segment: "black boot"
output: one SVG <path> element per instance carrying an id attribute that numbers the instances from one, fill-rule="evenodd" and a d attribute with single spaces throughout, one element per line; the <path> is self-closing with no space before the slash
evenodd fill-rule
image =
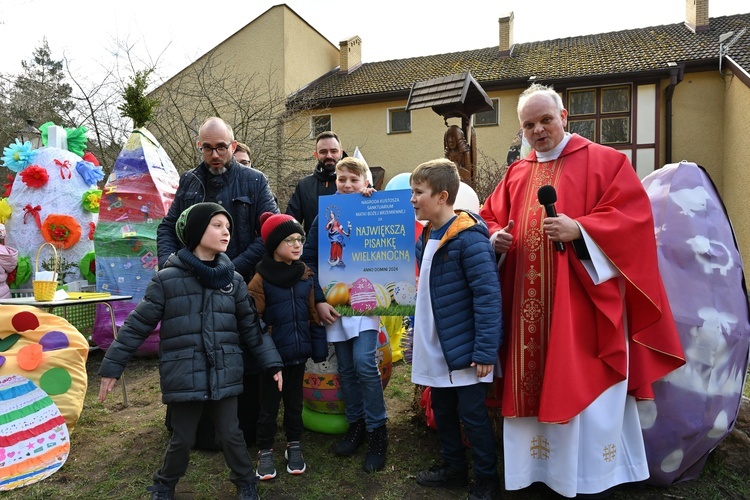
<path id="1" fill-rule="evenodd" d="M 383 425 L 368 433 L 368 448 L 364 463 L 364 470 L 367 472 L 374 472 L 382 470 L 385 465 L 388 442 L 388 434 L 386 426 Z"/>
<path id="2" fill-rule="evenodd" d="M 341 456 L 350 456 L 354 454 L 357 449 L 364 441 L 367 433 L 364 419 L 361 419 L 353 423 L 350 423 L 347 431 L 343 439 L 334 445 L 334 454 Z"/>

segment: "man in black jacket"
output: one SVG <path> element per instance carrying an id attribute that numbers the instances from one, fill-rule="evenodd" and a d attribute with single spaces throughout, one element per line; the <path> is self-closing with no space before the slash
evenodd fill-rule
<path id="1" fill-rule="evenodd" d="M 235 269 L 247 283 L 255 275 L 255 267 L 265 252 L 265 247 L 260 234 L 260 215 L 266 212 L 279 213 L 277 204 L 264 174 L 257 170 L 244 167 L 232 158 L 237 145 L 231 128 L 222 118 L 210 117 L 200 126 L 197 146 L 202 153 L 203 161 L 195 168 L 182 175 L 173 203 L 157 229 L 157 249 L 160 269 L 171 254 L 176 253 L 182 246 L 177 237 L 175 225 L 180 214 L 189 207 L 201 202 L 214 202 L 224 207 L 231 216 L 234 225 L 231 239 L 225 252 L 234 265 Z M 245 366 L 244 391 L 238 398 L 238 414 L 242 431 L 248 445 L 254 442 L 258 408 L 258 383 L 259 377 L 257 361 L 246 358 Z M 199 424 L 195 447 L 201 449 L 217 449 L 218 444 L 214 438 L 214 426 L 206 413 Z M 168 406 L 166 424 L 171 431 L 171 412 Z"/>
<path id="2" fill-rule="evenodd" d="M 180 213 L 190 206 L 200 202 L 214 202 L 223 206 L 230 214 L 235 224 L 234 233 L 226 252 L 237 270 L 247 282 L 254 276 L 256 264 L 264 254 L 264 245 L 259 235 L 261 214 L 268 212 L 279 213 L 278 208 L 265 175 L 256 170 L 243 167 L 232 157 L 237 145 L 231 127 L 220 118 L 210 117 L 200 126 L 197 147 L 201 150 L 203 159 L 200 165 L 182 175 L 173 203 L 157 229 L 157 243 L 159 266 L 163 266 L 170 254 L 175 253 L 181 248 L 175 232 L 175 223 Z"/>
<path id="3" fill-rule="evenodd" d="M 336 192 L 336 176 L 335 165 L 343 157 L 348 156 L 342 149 L 338 136 L 333 131 L 326 131 L 319 134 L 316 138 L 314 156 L 317 160 L 317 164 L 313 173 L 300 179 L 287 205 L 286 214 L 293 216 L 303 225 L 306 235 L 313 221 L 318 214 L 318 196 L 331 195 Z"/>

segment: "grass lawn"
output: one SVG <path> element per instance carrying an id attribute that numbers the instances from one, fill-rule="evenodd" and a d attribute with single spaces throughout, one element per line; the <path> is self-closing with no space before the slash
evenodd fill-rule
<path id="1" fill-rule="evenodd" d="M 62 469 L 44 481 L 0 495 L 4 499 L 125 499 L 148 498 L 144 489 L 151 484 L 151 475 L 157 469 L 168 436 L 164 423 L 165 407 L 161 404 L 156 358 L 137 358 L 132 361 L 125 373 L 130 405 L 124 408 L 119 384 L 104 405 L 97 402 L 99 378 L 96 374 L 102 358 L 102 352 L 93 351 L 88 360 L 89 386 L 82 415 L 71 437 L 71 453 Z M 338 437 L 305 431 L 302 442 L 308 469 L 304 475 L 293 476 L 285 472 L 283 435 L 276 436 L 277 478 L 259 485 L 262 499 L 415 499 L 446 500 L 466 497 L 466 489 L 427 489 L 415 484 L 415 474 L 439 459 L 439 448 L 435 432 L 427 428 L 418 415 L 408 365 L 401 361 L 394 365 L 393 374 L 386 390 L 390 439 L 387 468 L 379 473 L 367 474 L 362 471 L 365 446 L 352 458 L 335 457 L 329 450 Z M 722 462 L 721 458 L 712 454 L 705 469 L 698 479 L 663 488 L 647 487 L 617 492 L 613 499 L 750 499 L 750 470 Z M 176 499 L 233 499 L 236 491 L 228 479 L 228 470 L 220 453 L 195 451 L 192 455 L 188 473 L 178 485 Z M 505 492 L 506 499 L 538 499 L 559 498 L 541 487 L 518 492 Z M 498 453 L 502 460 L 501 440 L 498 440 Z M 250 448 L 254 458 L 258 449 Z"/>

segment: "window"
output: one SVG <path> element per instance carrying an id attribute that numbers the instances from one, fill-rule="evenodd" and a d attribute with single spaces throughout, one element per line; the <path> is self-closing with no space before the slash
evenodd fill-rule
<path id="1" fill-rule="evenodd" d="M 329 114 L 327 115 L 317 115 L 311 117 L 311 138 L 315 139 L 319 133 L 323 132 L 332 130 L 331 121 L 331 115 Z"/>
<path id="2" fill-rule="evenodd" d="M 492 103 L 493 109 L 475 114 L 474 117 L 474 126 L 491 126 L 498 125 L 499 122 L 498 117 L 499 103 L 499 99 L 491 99 Z"/>
<path id="3" fill-rule="evenodd" d="M 405 110 L 405 108 L 393 108 L 388 110 L 388 133 L 400 133 L 411 132 L 411 112 Z"/>
<path id="4" fill-rule="evenodd" d="M 567 95 L 568 123 L 568 128 L 571 133 L 576 133 L 593 141 L 603 144 L 627 144 L 631 142 L 631 89 L 629 85 L 619 86 L 569 90 Z"/>

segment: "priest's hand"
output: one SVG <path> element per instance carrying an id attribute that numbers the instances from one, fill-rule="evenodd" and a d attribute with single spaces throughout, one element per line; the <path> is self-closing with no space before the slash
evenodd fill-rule
<path id="1" fill-rule="evenodd" d="M 508 225 L 493 235 L 493 248 L 496 253 L 506 253 L 509 249 L 513 242 L 513 235 L 511 232 L 514 226 L 514 220 L 509 220 Z"/>
<path id="2" fill-rule="evenodd" d="M 578 239 L 582 237 L 581 231 L 577 223 L 572 219 L 564 214 L 560 213 L 557 217 L 548 217 L 543 220 L 543 230 L 550 240 L 554 241 L 569 242 Z"/>

